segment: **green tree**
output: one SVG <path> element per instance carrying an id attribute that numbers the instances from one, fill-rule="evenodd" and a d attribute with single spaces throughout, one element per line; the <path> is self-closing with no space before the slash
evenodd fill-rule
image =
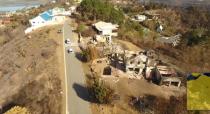
<path id="1" fill-rule="evenodd" d="M 193 29 L 195 30 L 189 31 L 187 34 L 186 32 L 187 42 L 188 47 L 189 46 L 201 44 L 206 44 L 206 41 L 207 43 L 210 39 L 207 32 L 206 33 L 205 29 L 199 28 L 197 29 Z"/>
<path id="2" fill-rule="evenodd" d="M 99 79 L 95 79 L 93 84 L 92 85 L 90 89 L 91 93 L 91 94 L 95 100 L 99 103 L 103 103 L 104 104 L 109 103 L 111 102 L 114 91 L 110 88 L 103 83 L 105 82 L 100 82 Z"/>
<path id="3" fill-rule="evenodd" d="M 77 28 L 77 32 L 80 33 L 84 31 L 85 29 L 85 25 L 84 24 L 80 24 Z"/>
<path id="4" fill-rule="evenodd" d="M 123 22 L 124 18 L 124 16 L 122 10 L 116 8 L 110 3 L 106 1 L 98 0 L 83 0 L 80 5 L 79 10 L 83 17 L 86 17 L 91 20 L 95 20 L 99 19 L 105 21 L 109 21 L 115 23 L 121 24 Z"/>

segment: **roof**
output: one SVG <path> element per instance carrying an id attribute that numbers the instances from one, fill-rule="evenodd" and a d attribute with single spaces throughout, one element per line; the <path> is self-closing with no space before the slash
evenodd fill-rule
<path id="1" fill-rule="evenodd" d="M 48 21 L 52 19 L 52 15 L 51 17 L 47 12 L 43 12 L 45 13 L 40 14 L 40 16 L 43 20 Z"/>
<path id="2" fill-rule="evenodd" d="M 42 12 L 44 13 L 39 14 L 39 15 L 43 20 L 48 21 L 52 19 L 52 17 L 57 15 L 62 14 L 66 11 L 65 10 L 64 8 L 60 8 L 56 7 L 57 8 L 49 9 L 49 10 Z"/>
<path id="3" fill-rule="evenodd" d="M 111 23 L 107 23 L 102 21 L 100 21 L 94 24 L 94 25 L 97 30 L 101 31 L 105 30 L 110 29 L 112 30 L 117 29 L 118 25 L 115 25 Z"/>

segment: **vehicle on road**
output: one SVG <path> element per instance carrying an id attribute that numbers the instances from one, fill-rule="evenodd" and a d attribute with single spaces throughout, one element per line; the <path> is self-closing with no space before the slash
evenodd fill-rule
<path id="1" fill-rule="evenodd" d="M 66 39 L 65 42 L 66 44 L 70 44 L 70 42 L 71 44 L 70 39 Z"/>
<path id="2" fill-rule="evenodd" d="M 70 48 L 66 51 L 69 53 L 73 53 L 74 52 L 72 48 Z"/>

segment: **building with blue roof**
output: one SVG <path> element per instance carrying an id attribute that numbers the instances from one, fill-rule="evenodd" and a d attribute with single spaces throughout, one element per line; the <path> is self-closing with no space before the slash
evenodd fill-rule
<path id="1" fill-rule="evenodd" d="M 26 30 L 25 33 L 31 32 L 31 31 L 40 27 L 44 27 L 42 26 L 57 24 L 63 22 L 65 20 L 65 16 L 67 16 L 71 15 L 71 13 L 67 11 L 66 12 L 64 8 L 55 8 L 53 9 L 52 9 L 45 11 L 44 12 L 39 14 L 38 16 L 34 18 L 29 20 L 29 21 L 31 25 L 31 27 Z"/>
<path id="2" fill-rule="evenodd" d="M 48 14 L 49 13 L 45 12 L 40 15 L 40 16 L 43 20 L 48 21 L 52 20 L 53 16 Z"/>

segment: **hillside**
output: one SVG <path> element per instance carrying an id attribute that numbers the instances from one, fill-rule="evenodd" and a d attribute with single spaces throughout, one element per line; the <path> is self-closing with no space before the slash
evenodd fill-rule
<path id="1" fill-rule="evenodd" d="M 3 112 L 15 105 L 27 107 L 33 114 L 57 114 L 61 113 L 61 109 L 62 107 L 61 103 L 62 99 L 61 80 L 61 73 L 62 69 L 57 69 L 59 65 L 61 59 L 58 59 L 62 52 L 57 51 L 60 47 L 62 43 L 62 40 L 57 38 L 62 37 L 56 32 L 61 26 L 56 26 L 52 28 L 45 28 L 45 30 L 35 32 L 28 37 L 24 36 L 24 26 L 20 26 L 15 29 L 7 28 L 9 30 L 0 30 L 4 32 L 0 34 L 0 35 L 5 41 L 0 46 L 0 87 L 1 85 L 0 94 L 0 104 L 3 108 Z M 59 68 L 63 68 L 61 66 Z"/>

